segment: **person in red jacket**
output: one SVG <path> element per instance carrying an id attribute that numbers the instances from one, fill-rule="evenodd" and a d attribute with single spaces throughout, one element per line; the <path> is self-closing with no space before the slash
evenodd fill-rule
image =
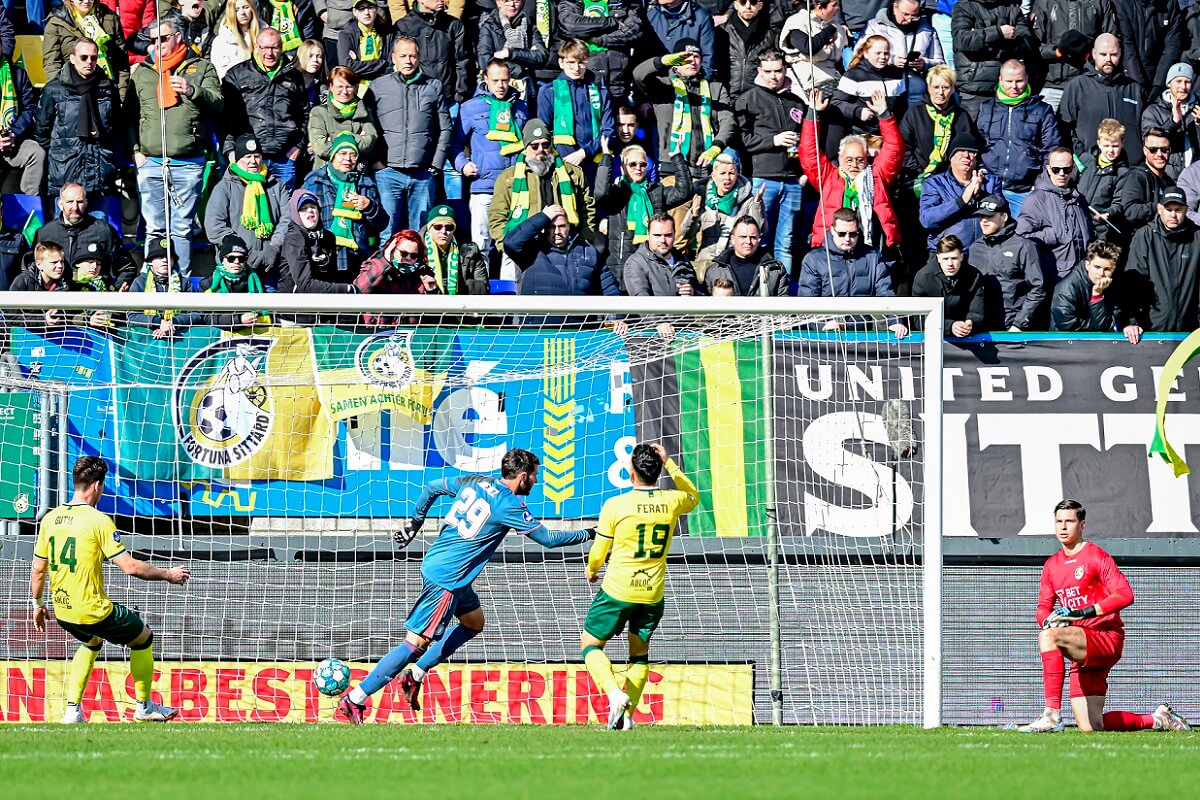
<path id="1" fill-rule="evenodd" d="M 803 127 L 799 149 L 801 165 L 810 185 L 820 192 L 820 203 L 813 225 L 811 244 L 814 248 L 822 246 L 835 210 L 846 207 L 856 211 L 864 235 L 863 241 L 882 250 L 896 248 L 901 240 L 899 223 L 889 195 L 889 190 L 900 174 L 904 158 L 904 146 L 896 119 L 889 110 L 883 92 L 875 92 L 866 104 L 878 118 L 883 144 L 873 163 L 869 162 L 867 144 L 861 136 L 846 136 L 839 145 L 838 164 L 833 164 L 822 151 L 817 116 L 829 106 L 829 97 L 817 89 L 813 96 L 813 103 Z"/>
<path id="2" fill-rule="evenodd" d="M 1061 732 L 1061 695 L 1065 674 L 1063 657 L 1071 660 L 1070 701 L 1080 731 L 1190 730 L 1188 723 L 1164 702 L 1148 715 L 1121 711 L 1103 712 L 1109 671 L 1117 664 L 1123 652 L 1124 626 L 1119 612 L 1133 603 L 1135 597 L 1128 581 L 1107 551 L 1083 539 L 1086 511 L 1078 501 L 1066 499 L 1055 505 L 1055 533 L 1062 549 L 1046 560 L 1042 571 L 1036 619 L 1042 628 L 1038 640 L 1042 663 L 1045 700 L 1043 716 L 1019 730 L 1029 733 Z"/>

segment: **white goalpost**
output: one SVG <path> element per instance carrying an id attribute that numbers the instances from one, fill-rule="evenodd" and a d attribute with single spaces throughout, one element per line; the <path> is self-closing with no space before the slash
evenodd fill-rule
<path id="1" fill-rule="evenodd" d="M 57 625 L 39 636 L 28 622 L 28 566 L 38 518 L 70 497 L 70 466 L 80 454 L 100 455 L 111 467 L 101 510 L 113 515 L 131 551 L 160 565 L 188 563 L 194 579 L 184 587 L 140 583 L 106 569 L 108 594 L 138 612 L 155 631 L 156 691 L 188 721 L 332 721 L 334 701 L 315 693 L 311 669 L 327 656 L 343 659 L 360 675 L 402 638 L 404 620 L 421 587 L 420 558 L 437 534 L 449 501 L 434 506 L 421 536 L 405 547 L 393 540 L 427 481 L 496 471 L 507 448 L 529 448 L 543 463 L 528 509 L 553 529 L 593 524 L 604 501 L 630 487 L 624 461 L 636 441 L 660 441 L 699 487 L 702 501 L 670 543 L 665 616 L 650 645 L 651 676 L 636 722 L 666 724 L 941 725 L 942 704 L 942 302 L 908 298 L 623 298 L 597 297 L 0 293 L 4 336 L 0 372 L 0 599 L 9 632 L 0 642 L 0 721 L 53 721 L 61 714 L 66 667 L 76 645 Z M 430 675 L 424 709 L 414 713 L 389 689 L 376 696 L 367 721 L 584 724 L 602 719 L 607 701 L 579 663 L 579 630 L 594 589 L 583 578 L 586 547 L 550 551 L 511 535 L 475 583 L 488 621 L 485 632 Z M 132 708 L 121 647 L 106 645 L 84 696 L 89 721 L 119 721 Z M 43 313 L 52 303 L 73 324 L 47 327 Z M 261 323 L 249 328 L 226 323 L 250 309 Z M 608 648 L 619 671 L 627 653 L 616 639 Z M 176 321 L 173 336 L 153 334 L 163 317 Z"/>

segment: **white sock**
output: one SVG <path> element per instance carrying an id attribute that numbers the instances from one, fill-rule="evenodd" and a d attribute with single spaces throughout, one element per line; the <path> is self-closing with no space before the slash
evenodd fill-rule
<path id="1" fill-rule="evenodd" d="M 349 697 L 350 701 L 358 705 L 365 705 L 366 701 L 368 697 L 364 691 L 358 685 L 349 692 Z"/>
<path id="2" fill-rule="evenodd" d="M 421 683 L 427 672 L 417 664 L 413 664 L 409 669 L 410 673 L 414 680 Z"/>

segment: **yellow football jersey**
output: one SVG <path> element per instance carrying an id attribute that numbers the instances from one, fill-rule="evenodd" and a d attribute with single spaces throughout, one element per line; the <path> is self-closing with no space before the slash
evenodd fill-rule
<path id="1" fill-rule="evenodd" d="M 93 624 L 103 621 L 112 612 L 113 606 L 104 589 L 103 562 L 127 552 L 112 519 L 88 504 L 58 506 L 42 519 L 34 554 L 49 561 L 50 586 L 56 619 L 78 624 Z"/>
<path id="2" fill-rule="evenodd" d="M 666 460 L 664 467 L 677 488 L 673 490 L 653 489 L 636 489 L 606 501 L 601 511 L 597 535 L 589 554 L 588 569 L 590 575 L 598 575 L 611 548 L 611 555 L 602 588 L 610 596 L 620 601 L 645 604 L 658 602 L 663 596 L 666 570 L 666 560 L 679 518 L 697 507 L 699 500 L 698 490 L 672 460 Z"/>

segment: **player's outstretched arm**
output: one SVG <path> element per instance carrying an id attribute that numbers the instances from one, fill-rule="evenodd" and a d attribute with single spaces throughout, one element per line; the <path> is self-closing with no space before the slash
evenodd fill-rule
<path id="1" fill-rule="evenodd" d="M 187 582 L 190 577 L 190 570 L 186 567 L 177 567 L 169 569 L 162 569 L 135 558 L 126 551 L 112 560 L 125 574 L 147 581 L 165 581 L 172 584 L 181 585 Z"/>
<path id="2" fill-rule="evenodd" d="M 536 527 L 525 532 L 525 534 L 542 546 L 548 548 L 557 548 L 585 543 L 593 539 L 596 534 L 596 528 L 590 528 L 574 531 L 551 531 L 539 522 Z"/>

